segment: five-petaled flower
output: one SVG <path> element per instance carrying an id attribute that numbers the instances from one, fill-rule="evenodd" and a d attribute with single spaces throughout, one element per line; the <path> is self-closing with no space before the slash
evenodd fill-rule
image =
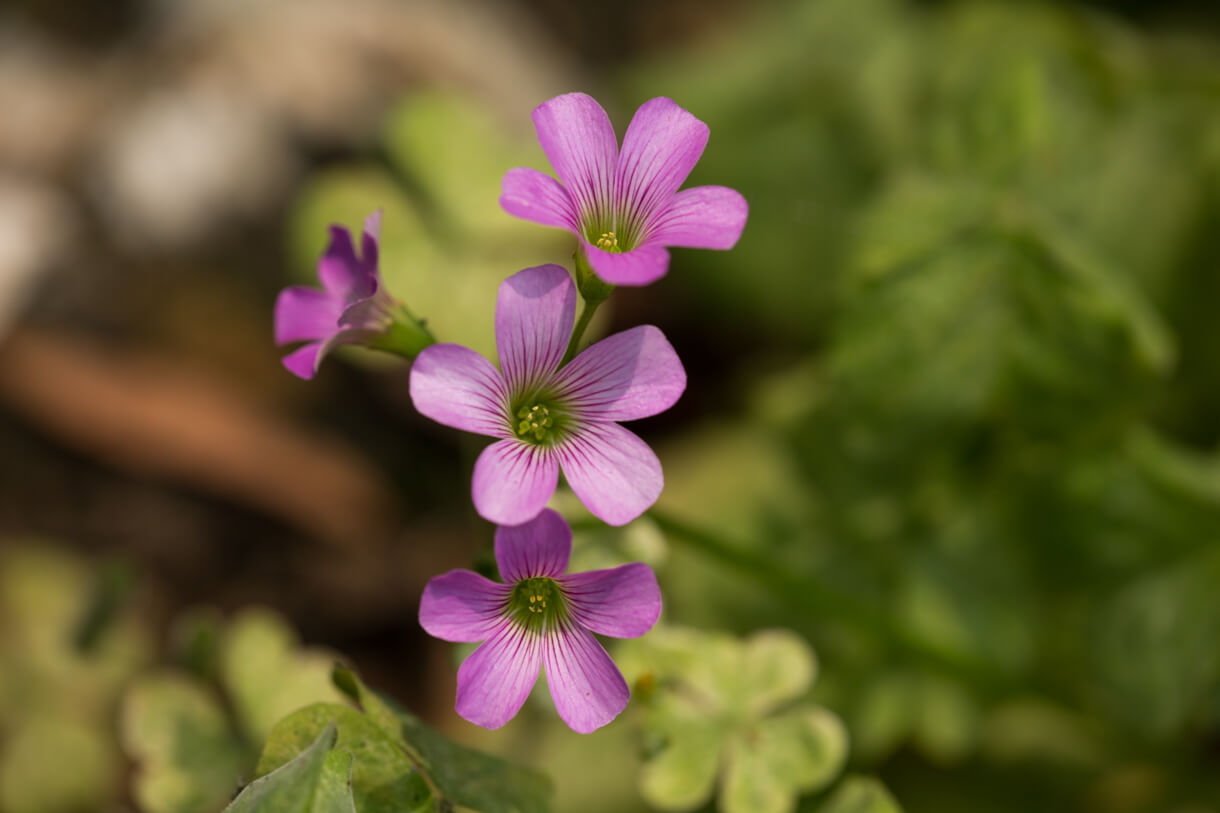
<path id="1" fill-rule="evenodd" d="M 567 229 L 576 235 L 591 267 L 606 282 L 621 285 L 646 285 L 666 274 L 670 256 L 665 246 L 732 249 L 743 231 L 748 209 L 745 199 L 735 190 L 721 186 L 702 186 L 678 191 L 700 157 L 710 135 L 707 125 L 666 97 L 652 98 L 637 110 L 623 138 L 621 153 L 608 115 L 595 100 L 583 93 L 568 93 L 541 104 L 532 114 L 541 146 L 563 185 L 533 168 L 512 168 L 503 179 L 500 204 L 510 214 L 544 225 Z"/>
<path id="2" fill-rule="evenodd" d="M 349 230 L 342 226 L 332 224 L 330 244 L 318 263 L 318 274 L 323 290 L 302 286 L 288 287 L 280 293 L 275 306 L 275 342 L 280 345 L 302 341 L 308 342 L 283 358 L 283 364 L 291 372 L 304 379 L 311 379 L 316 373 L 325 355 L 338 345 L 371 342 L 391 329 L 397 304 L 385 290 L 378 273 L 378 240 L 382 212 L 377 211 L 367 217 L 364 223 L 361 252 L 358 258 Z"/>
<path id="3" fill-rule="evenodd" d="M 629 696 L 627 682 L 592 633 L 621 638 L 640 637 L 654 625 L 661 611 L 661 596 L 654 573 L 646 564 L 634 563 L 606 570 L 565 575 L 571 552 L 572 531 L 560 515 L 547 508 L 528 524 L 497 527 L 494 552 L 504 584 L 494 582 L 468 570 L 453 570 L 430 580 L 420 601 L 420 623 L 429 634 L 453 642 L 484 642 L 460 665 L 455 709 L 463 718 L 486 728 L 499 728 L 517 714 L 543 668 L 559 717 L 576 732 L 588 733 L 612 721 L 626 706 Z"/>
<path id="4" fill-rule="evenodd" d="M 497 524 L 516 525 L 534 518 L 553 494 L 561 467 L 571 488 L 592 513 L 613 526 L 630 522 L 655 502 L 664 485 L 659 460 L 645 442 L 616 422 L 656 415 L 674 404 L 685 388 L 686 374 L 673 348 L 656 326 L 640 326 L 612 335 L 586 349 L 561 368 L 575 319 L 576 289 L 566 270 L 554 264 L 522 270 L 501 283 L 496 307 L 495 331 L 501 371 L 474 351 L 456 344 L 435 344 L 421 351 L 410 372 L 410 393 L 417 411 L 443 424 L 499 439 L 484 450 L 475 464 L 471 493 L 478 514 Z"/>

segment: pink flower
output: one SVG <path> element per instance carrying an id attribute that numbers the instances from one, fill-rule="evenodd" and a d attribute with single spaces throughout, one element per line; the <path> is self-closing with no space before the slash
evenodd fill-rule
<path id="1" fill-rule="evenodd" d="M 559 716 L 577 733 L 589 733 L 613 720 L 626 706 L 630 694 L 625 679 L 592 633 L 621 638 L 639 637 L 653 627 L 661 612 L 661 596 L 655 576 L 647 565 L 634 563 L 606 570 L 565 575 L 571 552 L 571 530 L 560 515 L 547 508 L 528 524 L 496 529 L 495 554 L 504 585 L 467 570 L 454 570 L 429 580 L 420 602 L 420 623 L 430 635 L 452 642 L 483 642 L 464 662 L 458 672 L 456 712 L 471 722 L 489 729 L 500 728 L 517 714 L 543 669 Z"/>
<path id="2" fill-rule="evenodd" d="M 574 323 L 577 291 L 566 270 L 553 264 L 523 270 L 500 284 L 494 325 L 501 370 L 472 350 L 455 344 L 435 344 L 421 351 L 410 372 L 410 393 L 415 406 L 423 415 L 451 427 L 498 438 L 477 458 L 471 491 L 477 513 L 496 524 L 516 525 L 534 518 L 553 494 L 561 467 L 571 488 L 592 513 L 613 526 L 629 523 L 655 502 L 664 486 L 660 463 L 648 445 L 617 422 L 656 415 L 674 404 L 685 388 L 685 372 L 673 348 L 658 328 L 642 325 L 600 340 L 560 368 Z"/>
<path id="3" fill-rule="evenodd" d="M 330 244 L 318 263 L 318 277 L 323 286 L 321 290 L 303 286 L 288 287 L 281 292 L 275 306 L 275 342 L 280 345 L 303 341 L 304 345 L 283 358 L 284 367 L 302 379 L 312 379 L 327 352 L 342 344 L 360 344 L 412 358 L 424 346 L 434 341 L 424 325 L 412 317 L 384 288 L 378 272 L 378 241 L 382 213 L 378 211 L 368 216 L 364 223 L 361 252 L 358 258 L 349 230 L 342 226 L 332 224 Z"/>
<path id="4" fill-rule="evenodd" d="M 533 117 L 540 144 L 563 185 L 545 174 L 529 168 L 511 169 L 503 179 L 500 202 L 506 213 L 541 224 L 566 229 L 576 234 L 586 257 L 599 278 L 617 285 L 646 285 L 665 275 L 670 258 L 666 246 L 731 249 L 742 234 L 748 211 L 746 200 L 736 191 L 723 186 L 704 186 L 678 191 L 705 149 L 709 134 L 708 126 L 666 97 L 650 99 L 638 109 L 624 136 L 621 154 L 608 115 L 594 99 L 582 93 L 571 93 L 551 99 L 534 110 Z"/>

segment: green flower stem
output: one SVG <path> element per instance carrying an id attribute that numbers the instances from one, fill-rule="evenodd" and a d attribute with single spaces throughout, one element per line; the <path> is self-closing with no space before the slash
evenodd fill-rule
<path id="1" fill-rule="evenodd" d="M 591 301 L 586 299 L 570 340 L 569 344 L 561 362 L 561 366 L 566 364 L 574 358 L 577 353 L 579 345 L 584 333 L 591 321 L 594 314 L 601 303 L 596 301 Z"/>
<path id="2" fill-rule="evenodd" d="M 582 311 L 574 329 L 568 346 L 561 362 L 561 366 L 574 358 L 579 349 L 580 342 L 598 307 L 609 298 L 615 286 L 600 279 L 588 263 L 583 251 L 579 247 L 574 255 L 575 281 L 584 303 Z"/>
<path id="3" fill-rule="evenodd" d="M 392 322 L 384 333 L 369 341 L 368 346 L 413 360 L 425 348 L 436 343 L 436 339 L 423 321 L 417 318 L 402 304 L 392 310 Z"/>

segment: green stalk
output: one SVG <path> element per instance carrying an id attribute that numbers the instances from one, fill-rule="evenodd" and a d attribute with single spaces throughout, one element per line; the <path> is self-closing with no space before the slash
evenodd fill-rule
<path id="1" fill-rule="evenodd" d="M 581 314 L 574 329 L 568 346 L 561 362 L 561 366 L 567 363 L 575 357 L 579 349 L 580 342 L 598 307 L 609 298 L 615 286 L 600 279 L 589 265 L 583 251 L 578 248 L 574 255 L 575 281 L 584 303 Z"/>

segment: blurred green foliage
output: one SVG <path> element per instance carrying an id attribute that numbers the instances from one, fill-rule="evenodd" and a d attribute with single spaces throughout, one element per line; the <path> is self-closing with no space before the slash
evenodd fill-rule
<path id="1" fill-rule="evenodd" d="M 751 222 L 734 252 L 678 253 L 670 276 L 700 323 L 751 349 L 725 376 L 722 390 L 740 411 L 689 430 L 663 450 L 668 486 L 654 519 L 672 547 L 663 583 L 677 619 L 744 630 L 781 622 L 810 636 L 827 667 L 816 694 L 846 718 L 856 765 L 881 772 L 909 811 L 1103 810 L 1107 811 L 1220 810 L 1215 744 L 1220 736 L 1219 590 L 1220 440 L 1220 323 L 1214 318 L 1220 251 L 1217 145 L 1220 123 L 1220 51 L 1204 40 L 1146 34 L 1066 4 L 971 2 L 924 6 L 887 0 L 790 3 L 722 42 L 640 65 L 620 83 L 625 109 L 652 95 L 670 95 L 710 124 L 712 139 L 690 182 L 737 186 L 751 202 Z"/>
<path id="2" fill-rule="evenodd" d="M 0 551 L 0 811 L 7 813 L 68 813 L 79 810 L 101 810 L 120 793 L 123 760 L 112 729 L 112 719 L 125 683 L 152 660 L 151 636 L 131 607 L 111 607 L 110 583 L 118 565 L 102 565 L 93 570 L 81 560 L 50 545 L 31 541 Z M 99 610 L 107 616 L 104 624 L 97 624 Z"/>
<path id="3" fill-rule="evenodd" d="M 690 182 L 734 185 L 751 201 L 750 224 L 733 252 L 676 252 L 670 277 L 647 291 L 615 296 L 670 331 L 693 374 L 682 423 L 658 444 L 668 483 L 657 511 L 626 529 L 604 529 L 558 498 L 577 526 L 574 570 L 645 560 L 657 568 L 665 594 L 665 627 L 615 650 L 637 691 L 623 722 L 585 739 L 568 734 L 545 703 L 528 704 L 512 733 L 486 735 L 500 751 L 524 751 L 551 773 L 569 809 L 708 808 L 836 813 L 931 812 L 1070 810 L 1140 813 L 1220 811 L 1220 319 L 1220 49 L 1206 40 L 1142 32 L 1068 4 L 822 0 L 772 4 L 724 37 L 632 67 L 615 81 L 621 105 L 603 98 L 620 130 L 638 102 L 666 94 L 710 124 L 712 139 Z M 283 623 L 255 614 L 225 624 L 201 614 L 179 623 L 180 671 L 149 672 L 150 638 L 113 600 L 116 580 L 52 553 L 6 553 L 0 574 L 0 810 L 59 813 L 118 796 L 122 758 L 110 729 L 117 714 L 126 753 L 138 763 L 133 797 L 145 811 L 217 809 L 270 737 L 244 805 L 292 786 L 346 809 L 345 775 L 357 810 L 432 805 L 433 789 L 416 768 L 427 760 L 430 780 L 459 803 L 485 807 L 512 797 L 526 810 L 548 805 L 547 783 L 530 773 L 462 751 L 350 682 L 340 694 L 327 681 L 331 657 L 304 653 Z M 381 261 L 387 284 L 444 339 L 491 353 L 495 285 L 518 268 L 570 258 L 568 236 L 510 219 L 494 205 L 506 168 L 545 165 L 525 119 L 508 124 L 488 105 L 442 93 L 413 93 L 386 122 L 376 158 L 311 177 L 288 223 L 289 252 L 299 281 L 311 281 L 330 221 L 355 225 L 374 208 L 386 209 Z M 458 770 L 475 763 L 508 787 L 488 792 Z M 67 777 L 44 754 L 59 753 L 76 768 Z M 815 686 L 809 641 L 823 668 Z"/>

